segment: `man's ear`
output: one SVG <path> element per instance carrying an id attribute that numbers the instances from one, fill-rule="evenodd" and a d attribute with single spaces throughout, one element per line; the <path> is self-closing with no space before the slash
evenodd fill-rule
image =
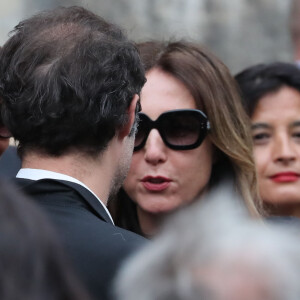
<path id="1" fill-rule="evenodd" d="M 122 139 L 129 135 L 129 134 L 131 131 L 135 121 L 136 109 L 137 105 L 139 105 L 138 103 L 139 99 L 139 95 L 135 94 L 132 100 L 130 105 L 127 110 L 128 114 L 128 121 L 119 131 L 118 137 Z"/>

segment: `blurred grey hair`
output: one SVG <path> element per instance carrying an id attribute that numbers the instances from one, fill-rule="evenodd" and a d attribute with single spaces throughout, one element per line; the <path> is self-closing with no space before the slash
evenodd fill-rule
<path id="1" fill-rule="evenodd" d="M 191 300 L 197 299 L 210 300 L 217 300 L 209 295 L 200 271 L 209 266 L 219 267 L 239 262 L 242 258 L 243 267 L 251 266 L 251 271 L 260 278 L 265 278 L 271 290 L 271 297 L 267 300 L 300 300 L 300 252 L 299 231 L 295 226 L 271 223 L 265 223 L 261 220 L 250 218 L 242 202 L 233 191 L 232 184 L 226 184 L 208 195 L 204 200 L 197 201 L 189 207 L 181 211 L 171 219 L 167 223 L 161 234 L 156 237 L 153 242 L 134 257 L 127 261 L 120 272 L 115 285 L 118 300 L 154 300 L 178 299 Z"/>

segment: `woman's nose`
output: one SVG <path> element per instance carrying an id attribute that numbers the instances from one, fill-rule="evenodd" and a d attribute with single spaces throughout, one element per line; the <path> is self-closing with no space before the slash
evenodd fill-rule
<path id="1" fill-rule="evenodd" d="M 144 147 L 145 154 L 144 157 L 147 162 L 154 165 L 165 162 L 167 159 L 167 147 L 164 143 L 157 129 L 152 129 L 149 134 L 146 143 Z"/>
<path id="2" fill-rule="evenodd" d="M 287 136 L 280 136 L 282 137 L 277 137 L 276 142 L 275 144 L 274 142 L 274 148 L 273 152 L 274 158 L 275 161 L 280 162 L 287 163 L 296 160 L 297 155 L 297 151 L 295 145 L 295 143 Z"/>

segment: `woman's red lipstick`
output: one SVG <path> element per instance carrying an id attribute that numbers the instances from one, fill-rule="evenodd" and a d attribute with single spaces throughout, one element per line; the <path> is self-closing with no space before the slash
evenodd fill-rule
<path id="1" fill-rule="evenodd" d="M 168 178 L 160 176 L 145 176 L 141 181 L 145 189 L 152 192 L 159 192 L 164 190 L 168 188 L 170 184 L 171 180 Z"/>
<path id="2" fill-rule="evenodd" d="M 298 173 L 292 172 L 280 172 L 282 173 L 278 173 L 270 177 L 274 182 L 283 183 L 285 183 L 294 182 L 298 180 L 300 175 Z"/>

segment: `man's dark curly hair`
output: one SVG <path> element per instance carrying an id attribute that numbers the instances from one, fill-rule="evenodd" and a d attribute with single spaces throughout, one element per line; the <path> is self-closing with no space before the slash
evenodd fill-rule
<path id="1" fill-rule="evenodd" d="M 21 154 L 28 149 L 35 149 L 51 155 L 58 156 L 73 148 L 92 154 L 101 152 L 116 133 L 128 120 L 127 110 L 134 95 L 139 93 L 145 81 L 144 70 L 139 57 L 138 51 L 133 43 L 129 41 L 120 28 L 107 22 L 101 18 L 81 7 L 61 7 L 54 10 L 43 12 L 19 23 L 12 32 L 11 36 L 0 51 L 0 97 L 3 101 L 2 116 L 5 124 L 19 143 L 19 149 Z"/>

